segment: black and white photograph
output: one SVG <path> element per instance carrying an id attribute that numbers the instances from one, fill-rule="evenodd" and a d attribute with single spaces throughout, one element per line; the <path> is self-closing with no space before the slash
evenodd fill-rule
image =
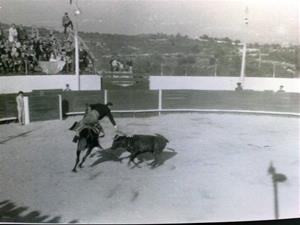
<path id="1" fill-rule="evenodd" d="M 299 177 L 300 141 L 300 2 L 295 0 L 9 0 L 0 0 L 0 223 L 147 224 L 178 223 L 204 223 L 276 221 L 300 217 L 300 182 Z"/>

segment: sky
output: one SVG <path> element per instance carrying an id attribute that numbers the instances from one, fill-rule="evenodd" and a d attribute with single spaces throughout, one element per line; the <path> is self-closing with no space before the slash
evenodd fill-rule
<path id="1" fill-rule="evenodd" d="M 125 34 L 132 35 L 146 33 L 156 33 L 179 34 L 187 35 L 193 38 L 206 34 L 216 37 L 228 37 L 234 39 L 245 40 L 249 42 L 272 43 L 288 43 L 299 44 L 300 29 L 299 8 L 300 4 L 298 0 L 72 0 L 72 5 L 69 0 L 0 0 L 0 21 L 3 23 L 12 23 L 45 27 L 62 31 L 61 19 L 64 12 L 68 12 L 74 22 L 74 13 L 76 6 L 80 9 L 81 13 L 78 17 L 78 27 L 80 31 L 91 32 L 110 33 Z M 244 21 L 246 10 L 249 22 L 248 26 L 245 25 Z"/>

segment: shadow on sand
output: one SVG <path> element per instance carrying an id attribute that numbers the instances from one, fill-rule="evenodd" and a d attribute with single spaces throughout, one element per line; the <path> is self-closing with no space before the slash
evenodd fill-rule
<path id="1" fill-rule="evenodd" d="M 16 138 L 23 137 L 25 137 L 32 132 L 34 131 L 32 130 L 30 131 L 24 132 L 16 135 L 7 137 L 8 138 L 2 141 L 0 141 L 0 144 L 3 144 L 7 142 Z"/>
<path id="2" fill-rule="evenodd" d="M 176 155 L 177 155 L 177 152 L 173 152 L 165 151 L 158 155 L 156 159 L 154 157 L 151 153 L 145 153 L 138 156 L 137 155 L 138 162 L 132 167 L 130 168 L 139 167 L 139 163 L 140 164 L 146 161 L 146 162 L 151 161 L 151 162 L 146 164 L 152 169 L 154 169 L 162 165 L 168 160 L 172 158 Z"/>
<path id="3" fill-rule="evenodd" d="M 92 156 L 89 157 L 93 157 L 95 156 L 97 157 L 96 161 L 91 164 L 90 167 L 93 167 L 101 163 L 108 161 L 112 161 L 121 162 L 120 157 L 125 151 L 125 149 L 118 149 L 113 151 L 109 148 L 102 150 L 100 150 L 90 155 Z"/>
<path id="4" fill-rule="evenodd" d="M 136 164 L 132 163 L 134 165 L 130 168 L 139 167 L 141 167 L 139 165 L 144 162 L 151 161 L 152 159 L 152 162 L 146 164 L 152 169 L 156 168 L 162 165 L 168 160 L 175 156 L 178 152 L 174 152 L 164 151 L 158 156 L 156 160 L 155 160 L 153 155 L 150 153 L 144 153 L 138 156 L 137 157 L 136 161 L 138 161 Z M 121 157 L 120 157 L 126 150 L 122 148 L 119 148 L 115 150 L 111 150 L 110 148 L 107 149 L 98 151 L 91 155 L 91 157 L 97 156 L 97 159 L 89 167 L 93 167 L 101 163 L 108 161 L 113 161 L 122 163 L 121 162 Z"/>
<path id="5" fill-rule="evenodd" d="M 60 216 L 52 217 L 48 216 L 50 215 L 44 215 L 39 211 L 30 211 L 28 207 L 20 206 L 18 206 L 14 203 L 9 200 L 5 200 L 5 201 L 0 202 L 0 222 L 11 222 L 22 223 L 20 222 L 27 223 L 59 223 L 61 222 L 61 218 Z M 73 220 L 68 223 L 78 223 L 79 221 L 77 220 Z"/>

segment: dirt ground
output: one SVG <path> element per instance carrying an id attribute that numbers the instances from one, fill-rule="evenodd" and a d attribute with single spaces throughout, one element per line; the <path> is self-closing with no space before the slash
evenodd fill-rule
<path id="1" fill-rule="evenodd" d="M 76 145 L 71 141 L 74 133 L 67 129 L 81 116 L 67 118 L 63 121 L 55 121 L 37 122 L 24 126 L 13 124 L 0 125 L 0 221 L 49 222 L 67 223 L 71 222 L 90 223 L 146 223 L 205 222 L 274 219 L 274 205 L 272 180 L 268 170 L 271 160 L 279 173 L 285 174 L 288 179 L 284 182 L 278 184 L 279 208 L 280 218 L 299 217 L 299 118 L 266 116 L 186 113 L 182 114 L 171 114 L 145 118 L 116 118 L 120 130 L 128 134 L 150 134 L 159 133 L 169 139 L 168 147 L 174 149 L 175 153 L 166 149 L 159 159 L 159 164 L 155 169 L 148 165 L 152 160 L 150 155 L 144 155 L 144 162 L 140 164 L 140 168 L 127 165 L 127 159 L 120 163 L 109 150 L 115 131 L 107 119 L 102 123 L 107 135 L 100 140 L 105 150 L 94 149 L 91 157 L 87 159 L 84 168 L 75 173 L 70 172 L 75 162 Z M 122 156 L 129 154 L 124 152 Z"/>

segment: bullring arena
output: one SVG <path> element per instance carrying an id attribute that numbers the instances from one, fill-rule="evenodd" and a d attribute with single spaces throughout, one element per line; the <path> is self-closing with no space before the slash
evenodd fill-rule
<path id="1" fill-rule="evenodd" d="M 278 184 L 280 218 L 288 218 L 297 216 L 299 212 L 298 192 L 299 178 L 299 139 L 298 94 L 286 93 L 279 95 L 275 93 L 253 92 L 238 93 L 231 91 L 170 90 L 161 92 L 140 90 L 86 91 L 65 93 L 54 91 L 43 91 L 29 95 L 29 101 L 36 102 L 28 106 L 38 109 L 43 108 L 43 113 L 31 113 L 31 122 L 23 127 L 13 123 L 0 125 L 1 164 L 1 212 L 5 221 L 105 223 L 146 223 L 150 221 L 154 223 L 177 222 L 258 220 L 274 218 L 274 201 L 272 179 L 268 171 L 271 162 L 279 172 L 287 175 L 287 181 Z M 144 161 L 137 167 L 127 165 L 127 159 L 120 163 L 110 149 L 115 132 L 107 118 L 102 123 L 107 135 L 99 140 L 104 150 L 94 149 L 84 168 L 75 173 L 71 172 L 75 159 L 76 144 L 72 142 L 73 132 L 68 129 L 74 122 L 80 120 L 86 99 L 96 102 L 114 101 L 114 113 L 119 129 L 128 135 L 160 133 L 170 141 L 167 146 L 176 152 L 165 150 L 159 158 L 157 167 L 153 168 L 148 164 L 154 159 L 148 154 L 140 155 Z M 59 120 L 60 113 L 52 113 L 65 108 L 57 103 L 68 101 L 68 117 Z M 49 117 L 58 117 L 45 122 L 44 104 L 48 105 Z M 130 96 L 139 96 L 138 101 L 134 98 L 127 98 L 126 93 Z M 155 105 L 162 109 L 151 110 Z M 127 156 L 126 152 L 121 152 L 121 156 Z M 131 99 L 125 103 L 122 98 Z"/>
<path id="2" fill-rule="evenodd" d="M 0 31 L 0 223 L 72 223 L 127 224 L 188 223 L 276 220 L 300 217 L 299 177 L 300 91 L 300 58 L 299 33 L 299 3 L 295 1 L 275 1 L 272 5 L 255 1 L 134 1 L 92 1 L 66 0 L 16 1 L 0 1 L 1 18 Z M 98 134 L 94 135 L 92 140 L 80 133 L 79 144 L 72 142 L 75 132 L 69 129 L 75 122 L 82 119 L 90 104 L 107 104 L 113 102 L 111 112 L 117 125 L 105 117 L 100 121 L 106 135 L 98 138 L 103 149 L 94 148 L 82 168 L 73 169 L 76 157 L 76 150 L 84 141 L 97 144 Z M 157 148 L 163 144 L 147 139 L 138 143 L 140 148 L 135 149 L 134 137 L 145 134 L 168 139 L 167 147 L 156 158 Z M 125 136 L 129 141 L 116 150 L 111 148 L 117 134 Z M 147 145 L 148 152 L 139 155 L 136 160 L 139 164 L 130 163 L 128 158 Z"/>

